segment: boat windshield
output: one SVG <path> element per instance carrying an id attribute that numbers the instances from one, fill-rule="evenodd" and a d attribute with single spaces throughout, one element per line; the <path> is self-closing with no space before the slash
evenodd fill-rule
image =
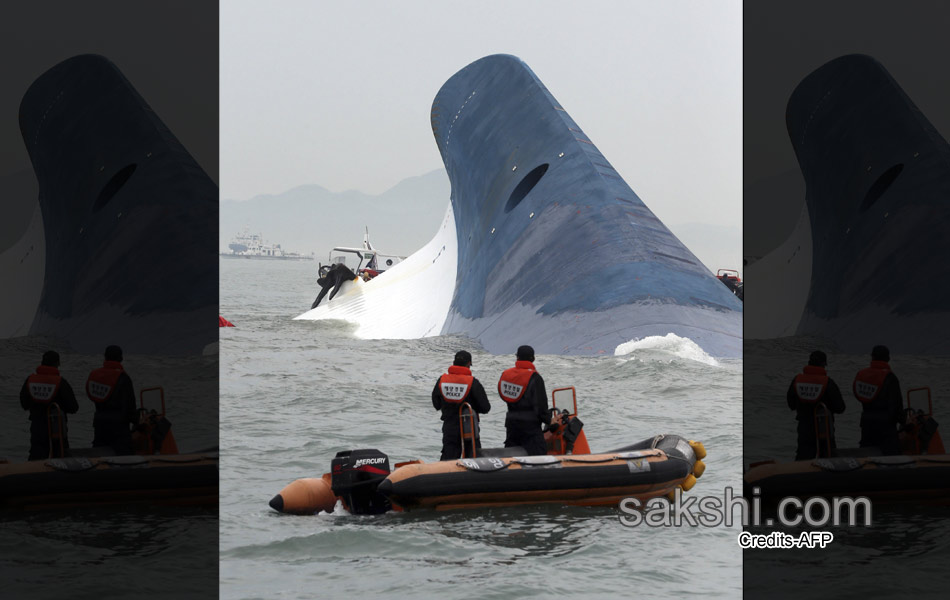
<path id="1" fill-rule="evenodd" d="M 329 254 L 329 264 L 341 263 L 357 272 L 364 267 L 364 261 L 366 261 L 365 268 L 376 269 L 376 251 L 355 248 L 341 247 L 335 247 Z M 351 266 L 355 262 L 355 268 Z"/>

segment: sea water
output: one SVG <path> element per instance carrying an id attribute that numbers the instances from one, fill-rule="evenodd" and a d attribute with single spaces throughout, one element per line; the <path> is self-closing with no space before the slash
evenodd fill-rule
<path id="1" fill-rule="evenodd" d="M 945 564 L 950 552 L 950 520 L 946 506 L 934 506 L 911 498 L 899 503 L 872 503 L 871 525 L 808 527 L 804 529 L 830 531 L 836 538 L 826 549 L 762 550 L 745 551 L 744 573 L 746 597 L 795 598 L 944 597 L 950 580 Z M 824 350 L 828 357 L 827 373 L 839 386 L 846 405 L 845 412 L 835 416 L 835 435 L 838 448 L 857 448 L 859 443 L 861 406 L 850 389 L 856 373 L 870 364 L 870 347 L 865 354 L 838 352 L 832 342 L 815 337 L 800 336 L 766 340 L 745 340 L 744 428 L 746 463 L 769 459 L 793 461 L 797 442 L 795 413 L 788 408 L 785 397 L 789 384 L 806 363 L 812 350 Z M 890 363 L 905 395 L 911 388 L 930 387 L 935 418 L 939 424 L 949 422 L 950 408 L 950 356 L 908 356 L 892 352 Z M 927 411 L 926 392 L 915 392 L 911 398 L 914 408 Z M 785 530 L 797 535 L 803 528 Z M 950 442 L 945 429 L 942 438 Z M 764 528 L 755 533 L 769 533 Z"/>
<path id="2" fill-rule="evenodd" d="M 210 598 L 217 592 L 218 566 L 218 507 L 170 507 L 118 504 L 102 507 L 67 508 L 37 512 L 0 510 L 0 572 L 4 574 L 0 598 L 124 598 L 132 596 L 169 595 L 179 598 Z M 21 408 L 18 394 L 27 376 L 34 371 L 46 349 L 59 351 L 61 358 L 60 373 L 72 387 L 79 404 L 79 412 L 68 416 L 68 439 L 72 448 L 89 448 L 92 443 L 94 406 L 83 391 L 89 371 L 102 365 L 103 356 L 77 353 L 55 338 L 29 337 L 0 340 L 0 354 L 4 368 L 0 373 L 0 456 L 12 462 L 26 461 L 29 451 L 30 430 L 29 413 Z M 126 354 L 122 362 L 138 393 L 143 387 L 162 386 L 165 393 L 167 416 L 181 452 L 212 450 L 218 445 L 217 382 L 218 358 L 215 354 L 201 357 L 145 356 Z M 161 408 L 156 394 L 150 392 L 145 398 L 147 408 Z"/>
<path id="3" fill-rule="evenodd" d="M 340 321 L 295 321 L 291 319 L 307 310 L 318 292 L 316 262 L 221 259 L 221 312 L 237 326 L 221 330 L 221 598 L 407 597 L 420 598 L 509 598 L 583 594 L 584 598 L 679 597 L 691 596 L 736 598 L 741 595 L 741 552 L 737 544 L 738 527 L 626 527 L 617 508 L 546 506 L 355 516 L 342 511 L 314 516 L 282 515 L 268 508 L 268 501 L 293 479 L 323 475 L 337 451 L 373 447 L 387 453 L 392 463 L 410 459 L 437 460 L 441 449 L 441 422 L 431 403 L 431 388 L 460 348 L 473 352 L 473 372 L 489 393 L 493 409 L 480 420 L 483 446 L 503 445 L 505 407 L 494 391 L 500 373 L 514 363 L 514 357 L 488 355 L 474 341 L 461 337 L 434 337 L 410 340 L 361 340 L 352 335 L 356 326 Z M 707 470 L 689 494 L 722 496 L 725 485 L 741 490 L 742 414 L 742 361 L 710 358 L 689 340 L 669 336 L 629 344 L 618 357 L 572 357 L 539 355 L 535 363 L 548 388 L 576 386 L 580 418 L 593 451 L 605 451 L 664 433 L 676 434 L 705 443 Z"/>

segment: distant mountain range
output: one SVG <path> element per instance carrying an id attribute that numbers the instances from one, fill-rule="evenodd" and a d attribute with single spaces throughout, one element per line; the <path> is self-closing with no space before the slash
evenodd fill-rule
<path id="1" fill-rule="evenodd" d="M 260 195 L 248 200 L 222 200 L 220 207 L 220 249 L 227 252 L 227 243 L 246 226 L 270 243 L 278 243 L 286 250 L 308 254 L 313 252 L 318 259 L 324 259 L 333 246 L 357 246 L 362 243 L 364 227 L 369 227 L 370 240 L 374 247 L 384 252 L 406 256 L 420 248 L 432 238 L 441 223 L 448 205 L 451 191 L 445 170 L 439 169 L 426 174 L 406 179 L 384 193 L 375 196 L 356 191 L 332 192 L 318 185 L 303 185 L 279 194 Z M 665 223 L 676 236 L 712 271 L 721 268 L 742 269 L 742 230 L 740 226 L 728 226 L 697 223 Z"/>
<path id="2" fill-rule="evenodd" d="M 369 227 L 369 238 L 374 247 L 386 253 L 408 256 L 429 241 L 438 229 L 449 203 L 450 185 L 444 170 L 439 169 L 423 175 L 406 179 L 384 193 L 375 196 L 356 191 L 332 192 L 318 185 L 303 185 L 279 194 L 258 195 L 248 200 L 223 200 L 220 205 L 220 249 L 227 252 L 227 243 L 246 226 L 253 232 L 261 234 L 268 243 L 280 243 L 285 250 L 308 254 L 314 252 L 318 259 L 325 257 L 333 246 L 358 246 L 362 243 L 364 227 Z"/>

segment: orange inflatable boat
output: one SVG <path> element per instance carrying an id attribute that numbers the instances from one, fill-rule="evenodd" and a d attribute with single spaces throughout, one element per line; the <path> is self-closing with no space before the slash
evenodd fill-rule
<path id="1" fill-rule="evenodd" d="M 903 454 L 883 456 L 877 448 L 838 449 L 833 452 L 827 446 L 823 455 L 831 457 L 781 463 L 771 460 L 753 463 L 744 475 L 744 493 L 748 498 L 757 497 L 770 501 L 791 496 L 855 497 L 864 496 L 876 501 L 893 501 L 950 502 L 950 458 L 945 449 L 934 419 L 930 388 L 923 387 L 907 390 L 907 417 L 904 429 L 899 435 Z M 928 411 L 914 410 L 910 403 L 914 392 L 926 392 Z M 819 443 L 831 437 L 818 430 Z"/>
<path id="2" fill-rule="evenodd" d="M 52 404 L 49 418 L 51 455 L 59 458 L 12 463 L 0 458 L 0 508 L 33 510 L 56 509 L 79 506 L 141 503 L 167 505 L 216 505 L 218 501 L 218 457 L 217 450 L 180 455 L 170 425 L 165 418 L 164 392 L 160 387 L 140 390 L 140 411 L 139 428 L 133 435 L 134 455 L 114 456 L 110 448 L 68 449 L 63 443 L 62 418 L 56 405 Z M 145 409 L 145 394 L 158 391 L 161 399 L 161 412 Z"/>
<path id="3" fill-rule="evenodd" d="M 298 479 L 287 486 L 269 502 L 278 513 L 309 514 L 333 511 L 339 501 L 352 514 L 378 514 L 389 510 L 406 511 L 423 509 L 448 510 L 468 508 L 547 504 L 562 504 L 588 506 L 615 505 L 625 498 L 634 497 L 644 502 L 651 498 L 669 495 L 678 487 L 688 491 L 705 470 L 703 445 L 674 435 L 659 435 L 636 444 L 603 453 L 591 454 L 577 415 L 575 396 L 574 412 L 560 411 L 545 436 L 549 452 L 541 456 L 525 456 L 521 448 L 479 449 L 469 458 L 428 463 L 416 460 L 397 464 L 390 472 L 388 455 L 374 449 L 343 451 L 331 461 L 331 471 L 320 478 Z M 471 437 L 464 418 L 462 428 L 463 446 L 471 451 L 471 446 L 463 443 Z"/>
<path id="4" fill-rule="evenodd" d="M 218 459 L 216 453 L 134 456 L 75 457 L 0 464 L 0 508 L 9 509 L 43 510 L 92 505 L 111 505 L 118 504 L 199 505 L 216 504 L 218 500 Z"/>

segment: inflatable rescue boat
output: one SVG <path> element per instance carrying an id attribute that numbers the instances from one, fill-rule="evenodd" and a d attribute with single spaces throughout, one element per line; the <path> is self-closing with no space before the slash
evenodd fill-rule
<path id="1" fill-rule="evenodd" d="M 145 504 L 174 505 L 216 505 L 218 501 L 218 455 L 216 450 L 185 454 L 180 454 L 165 413 L 164 391 L 158 387 L 140 390 L 140 416 L 138 429 L 132 436 L 135 455 L 115 456 L 109 447 L 68 449 L 62 442 L 62 416 L 54 402 L 47 419 L 50 426 L 50 458 L 16 463 L 0 459 L 0 509 L 46 510 L 81 506 Z M 161 412 L 146 409 L 144 403 L 145 393 L 158 392 L 161 398 Z"/>
<path id="2" fill-rule="evenodd" d="M 216 453 L 139 456 L 72 457 L 0 464 L 0 508 L 13 509 L 42 510 L 88 505 L 132 504 L 137 503 L 167 505 L 197 505 L 216 504 L 218 500 L 218 458 Z"/>
<path id="3" fill-rule="evenodd" d="M 463 458 L 455 460 L 426 463 L 418 460 L 399 463 L 390 471 L 389 456 L 375 449 L 340 451 L 331 462 L 331 471 L 318 478 L 298 479 L 287 486 L 269 502 L 279 513 L 310 514 L 333 511 L 339 501 L 351 514 L 379 514 L 389 510 L 408 511 L 424 509 L 445 510 L 484 507 L 548 504 L 591 506 L 615 505 L 625 498 L 634 497 L 644 502 L 655 497 L 670 496 L 678 487 L 689 491 L 704 472 L 706 451 L 702 444 L 674 435 L 658 435 L 638 443 L 607 452 L 591 453 L 577 413 L 575 394 L 573 413 L 555 408 L 551 425 L 545 433 L 548 455 L 526 456 L 522 448 L 473 448 L 470 425 L 475 418 L 462 419 Z M 574 388 L 561 388 L 555 391 L 569 391 L 574 395 Z"/>
<path id="4" fill-rule="evenodd" d="M 821 444 L 831 437 L 818 429 L 819 458 L 781 463 L 771 460 L 753 463 L 744 475 L 744 493 L 747 498 L 758 497 L 766 501 L 775 501 L 788 496 L 803 497 L 864 496 L 876 501 L 901 501 L 950 502 L 950 454 L 947 454 L 934 419 L 930 388 L 923 387 L 907 390 L 907 423 L 899 436 L 903 454 L 884 456 L 877 448 L 837 449 L 833 451 L 827 445 L 822 453 Z M 926 391 L 929 411 L 914 410 L 911 405 L 911 393 Z"/>

